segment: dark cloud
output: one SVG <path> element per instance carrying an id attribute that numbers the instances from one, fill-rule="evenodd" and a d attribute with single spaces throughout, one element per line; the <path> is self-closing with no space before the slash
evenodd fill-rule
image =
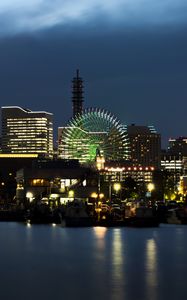
<path id="1" fill-rule="evenodd" d="M 47 30 L 33 34 L 25 34 L 2 38 L 0 42 L 0 80 L 1 84 L 0 93 L 1 105 L 18 105 L 35 110 L 46 110 L 54 113 L 55 123 L 55 128 L 65 124 L 71 115 L 71 80 L 74 75 L 76 68 L 80 68 L 81 74 L 85 80 L 85 107 L 96 106 L 103 107 L 111 111 L 125 123 L 152 124 L 162 133 L 164 141 L 170 136 L 187 135 L 186 121 L 187 97 L 187 72 L 186 68 L 187 62 L 187 43 L 185 26 L 161 26 L 154 28 L 140 29 L 121 27 L 117 29 L 111 26 L 107 28 L 100 18 L 95 18 L 95 22 L 86 27 L 81 24 L 77 26 L 57 26 Z"/>
<path id="2" fill-rule="evenodd" d="M 187 17 L 187 4 L 185 0 L 180 0 L 176 1 L 172 0 L 119 0 L 81 0 L 77 1 L 71 0 L 32 0 L 28 1 L 22 0 L 1 0 L 0 5 L 0 35 L 4 36 L 27 32 L 36 32 L 42 29 L 51 28 L 56 25 L 61 25 L 65 26 L 73 23 L 76 26 L 81 23 L 88 24 L 92 23 L 95 18 L 99 19 L 102 15 L 106 25 L 113 26 L 118 28 L 122 26 L 131 27 L 156 26 L 160 25 L 186 23 Z"/>

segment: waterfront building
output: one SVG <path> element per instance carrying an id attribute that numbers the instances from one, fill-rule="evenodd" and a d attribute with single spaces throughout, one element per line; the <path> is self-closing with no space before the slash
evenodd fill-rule
<path id="1" fill-rule="evenodd" d="M 155 169 L 156 168 L 149 166 L 144 167 L 136 166 L 138 167 L 132 166 L 119 167 L 115 166 L 107 166 L 107 164 L 103 170 L 101 170 L 100 174 L 104 176 L 104 181 L 110 182 L 108 181 L 115 182 L 124 182 L 126 178 L 131 178 L 139 185 L 141 185 L 143 183 L 148 183 L 152 182 L 153 178 L 153 173 Z"/>
<path id="2" fill-rule="evenodd" d="M 2 108 L 2 153 L 7 154 L 38 154 L 48 158 L 52 158 L 53 152 L 53 114 L 43 111 L 33 111 L 16 106 L 6 106 Z"/>
<path id="3" fill-rule="evenodd" d="M 0 202 L 2 198 L 3 201 L 12 201 L 16 193 L 16 173 L 19 169 L 27 167 L 27 168 L 31 168 L 34 161 L 38 160 L 38 154 L 4 154 L 0 153 L 0 164 L 1 168 L 0 177 Z"/>
<path id="4" fill-rule="evenodd" d="M 17 184 L 16 195 L 17 201 L 23 202 L 27 197 L 27 200 L 32 201 L 35 199 L 49 202 L 50 201 L 55 205 L 64 204 L 69 201 L 73 201 L 74 198 L 83 200 L 87 201 L 90 196 L 93 192 L 96 192 L 98 187 L 97 182 L 97 173 L 89 168 L 81 166 L 78 160 L 39 160 L 34 163 L 30 168 L 25 167 L 17 171 L 16 178 Z"/>
<path id="5" fill-rule="evenodd" d="M 72 119 L 69 122 L 66 127 L 60 127 L 58 130 L 58 152 L 59 158 L 68 159 L 78 159 L 82 163 L 91 163 L 95 162 L 97 154 L 101 153 L 106 161 L 113 160 L 111 161 L 123 160 L 127 160 L 129 156 L 129 145 L 127 135 L 127 128 L 119 122 L 115 116 L 105 110 L 97 108 L 91 108 L 83 111 L 83 113 L 77 115 Z"/>
<path id="6" fill-rule="evenodd" d="M 150 166 L 142 167 L 129 165 L 131 164 L 120 162 L 122 163 L 107 162 L 109 163 L 105 163 L 105 167 L 99 171 L 99 188 L 110 200 L 113 194 L 122 200 L 128 197 L 145 197 L 146 193 L 148 190 L 148 186 L 153 183 L 153 176 L 155 168 Z M 132 191 L 129 193 L 130 189 Z"/>
<path id="7" fill-rule="evenodd" d="M 161 138 L 160 134 L 157 133 L 153 126 L 138 126 L 134 124 L 133 124 L 129 126 L 128 125 L 127 130 L 130 146 L 130 159 L 132 162 L 133 166 L 137 167 L 138 166 L 151 166 L 156 168 L 160 168 L 161 150 Z"/>

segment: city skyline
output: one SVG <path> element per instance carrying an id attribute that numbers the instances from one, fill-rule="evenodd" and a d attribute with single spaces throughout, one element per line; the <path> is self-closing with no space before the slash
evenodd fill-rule
<path id="1" fill-rule="evenodd" d="M 187 11 L 185 1 L 168 1 L 163 3 L 159 1 L 120 1 L 115 2 L 99 1 L 79 1 L 79 5 L 73 5 L 73 1 L 56 1 L 52 4 L 43 1 L 35 0 L 25 3 L 21 0 L 13 1 L 1 1 L 0 7 L 2 24 L 0 32 L 0 42 L 1 56 L 0 60 L 1 72 L 1 87 L 0 91 L 1 105 L 16 105 L 36 110 L 46 110 L 54 113 L 54 128 L 65 125 L 72 115 L 71 92 L 71 81 L 78 67 L 81 76 L 84 80 L 85 92 L 85 107 L 99 107 L 107 109 L 116 115 L 124 124 L 153 125 L 162 136 L 163 146 L 167 145 L 168 138 L 187 135 L 185 116 L 187 92 L 187 71 L 185 67 L 187 62 L 186 53 L 187 48 L 186 35 Z"/>

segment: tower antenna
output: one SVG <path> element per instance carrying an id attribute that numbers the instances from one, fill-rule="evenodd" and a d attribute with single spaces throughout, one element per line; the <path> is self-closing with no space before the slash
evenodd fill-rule
<path id="1" fill-rule="evenodd" d="M 76 72 L 76 77 L 73 78 L 72 83 L 72 95 L 73 113 L 73 117 L 74 117 L 78 114 L 82 114 L 83 108 L 84 97 L 83 96 L 84 91 L 83 90 L 83 81 L 80 75 L 79 69 L 77 69 Z"/>

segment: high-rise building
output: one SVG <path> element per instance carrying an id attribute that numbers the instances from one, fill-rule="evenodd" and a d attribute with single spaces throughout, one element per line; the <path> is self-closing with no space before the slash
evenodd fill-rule
<path id="1" fill-rule="evenodd" d="M 167 150 L 163 150 L 162 152 L 161 161 L 161 169 L 166 171 L 169 172 L 170 176 L 175 184 L 175 187 L 180 181 L 180 177 L 182 176 L 186 176 L 187 172 L 187 137 L 180 137 L 176 138 L 170 138 L 169 141 L 169 145 Z"/>
<path id="2" fill-rule="evenodd" d="M 183 156 L 187 157 L 187 137 L 179 137 L 175 139 L 171 138 L 169 139 L 169 143 L 168 152 L 170 155 L 174 155 L 183 157 Z"/>
<path id="3" fill-rule="evenodd" d="M 53 154 L 53 115 L 50 113 L 42 111 L 33 112 L 33 111 L 16 106 L 7 106 L 2 108 L 2 153 L 19 154 L 38 154 L 47 157 L 51 158 Z"/>
<path id="4" fill-rule="evenodd" d="M 73 78 L 72 83 L 72 94 L 73 112 L 73 117 L 74 117 L 78 114 L 82 114 L 83 108 L 83 81 L 81 77 L 79 75 L 79 70 L 77 70 L 76 73 L 76 77 Z"/>
<path id="5" fill-rule="evenodd" d="M 161 136 L 155 130 L 153 126 L 137 126 L 133 124 L 129 126 L 128 125 L 127 130 L 128 136 L 130 144 L 130 159 L 132 162 L 133 166 L 151 166 L 156 168 L 160 168 L 161 144 Z"/>

